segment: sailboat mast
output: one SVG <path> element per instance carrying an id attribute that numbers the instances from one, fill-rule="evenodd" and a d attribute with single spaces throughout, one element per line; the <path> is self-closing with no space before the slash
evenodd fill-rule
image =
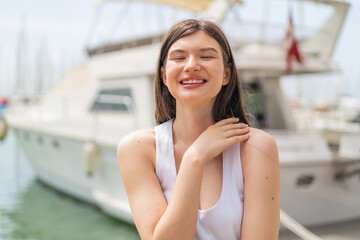
<path id="1" fill-rule="evenodd" d="M 16 80 L 14 88 L 14 93 L 21 94 L 25 94 L 26 92 L 26 88 L 27 64 L 27 49 L 26 28 L 26 16 L 24 13 L 21 18 L 21 27 L 19 32 L 17 50 L 17 55 L 15 67 L 15 78 Z"/>

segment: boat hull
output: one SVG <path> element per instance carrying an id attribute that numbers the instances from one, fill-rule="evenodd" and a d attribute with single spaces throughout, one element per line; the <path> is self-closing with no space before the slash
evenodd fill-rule
<path id="1" fill-rule="evenodd" d="M 125 190 L 123 186 L 121 176 L 116 157 L 116 146 L 102 145 L 97 145 L 95 169 L 92 173 L 89 173 L 86 161 L 86 146 L 87 141 L 79 139 L 73 139 L 60 136 L 50 135 L 27 130 L 17 129 L 13 129 L 16 137 L 32 166 L 38 179 L 57 190 L 70 195 L 82 201 L 98 206 L 103 210 L 111 215 L 133 224 L 133 221 Z"/>
<path id="2" fill-rule="evenodd" d="M 346 179 L 337 179 L 336 176 L 340 173 L 353 171 L 351 169 L 359 169 L 360 164 L 355 162 L 334 162 L 327 164 L 311 165 L 307 166 L 285 167 L 281 167 L 281 191 L 280 198 L 281 208 L 289 215 L 304 226 L 316 226 L 354 219 L 360 217 L 360 189 L 359 176 L 353 176 Z"/>

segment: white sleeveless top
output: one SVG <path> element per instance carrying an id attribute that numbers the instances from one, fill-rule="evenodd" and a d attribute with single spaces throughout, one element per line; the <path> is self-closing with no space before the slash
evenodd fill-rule
<path id="1" fill-rule="evenodd" d="M 240 156 L 240 144 L 238 143 L 227 148 L 223 153 L 223 182 L 221 196 L 217 203 L 208 209 L 198 210 L 198 218 L 194 240 L 216 240 L 223 239 L 225 240 L 240 239 L 240 235 L 243 211 L 243 177 Z M 162 188 L 162 190 L 167 202 L 169 202 L 177 177 L 174 153 L 172 131 L 172 126 L 173 120 L 168 121 L 155 127 L 156 149 L 156 173 Z"/>

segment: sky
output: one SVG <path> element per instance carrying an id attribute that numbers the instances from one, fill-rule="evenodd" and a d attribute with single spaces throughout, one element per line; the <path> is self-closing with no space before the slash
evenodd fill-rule
<path id="1" fill-rule="evenodd" d="M 28 91 L 34 91 L 36 76 L 40 75 L 48 80 L 41 83 L 41 91 L 45 92 L 52 88 L 61 78 L 64 73 L 72 67 L 84 61 L 87 57 L 85 53 L 85 47 L 126 37 L 123 33 L 131 31 L 133 35 L 143 35 L 145 31 L 153 32 L 160 31 L 169 27 L 170 18 L 184 18 L 192 15 L 186 11 L 178 11 L 172 8 L 163 7 L 163 11 L 156 12 L 155 8 L 159 8 L 157 4 L 151 5 L 131 4 L 132 11 L 126 11 L 124 5 L 130 3 L 110 3 L 100 6 L 95 4 L 93 0 L 14 0 L 8 1 L 0 0 L 0 95 L 8 95 L 16 90 L 16 79 L 19 79 L 19 64 L 23 70 L 25 84 L 24 88 Z M 348 0 L 351 4 L 347 18 L 334 53 L 334 60 L 339 64 L 343 71 L 339 74 L 326 75 L 303 78 L 302 91 L 310 95 L 328 96 L 330 91 L 332 95 L 341 94 L 349 94 L 360 98 L 360 29 L 360 0 Z M 276 5 L 286 0 L 267 0 L 266 4 L 260 0 L 252 0 L 254 7 L 246 12 L 248 18 L 264 17 L 264 15 L 272 20 L 276 17 L 284 18 L 286 16 L 278 16 Z M 141 18 L 146 18 L 151 15 L 162 15 L 147 21 L 140 32 L 135 30 L 134 25 L 125 22 L 122 18 L 130 19 L 136 25 Z M 295 15 L 295 20 L 302 21 L 306 25 L 319 21 L 326 12 L 315 12 L 305 19 L 300 19 Z M 298 77 L 289 77 L 283 85 L 288 89 L 287 94 L 295 94 Z M 98 16 L 102 16 L 102 24 L 94 24 Z M 123 31 L 119 31 L 116 22 L 122 22 Z M 315 78 L 317 83 L 315 89 L 313 83 Z M 310 8 L 305 11 L 312 11 Z M 294 5 L 294 1 L 289 1 Z"/>

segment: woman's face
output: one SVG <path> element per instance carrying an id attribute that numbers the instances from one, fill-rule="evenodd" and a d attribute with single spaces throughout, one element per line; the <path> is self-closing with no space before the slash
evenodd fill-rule
<path id="1" fill-rule="evenodd" d="M 229 82 L 230 74 L 230 69 L 224 67 L 221 45 L 213 38 L 203 31 L 199 31 L 182 38 L 173 43 L 168 52 L 164 66 L 162 70 L 162 79 L 172 95 L 177 101 L 186 102 L 191 101 L 191 103 L 209 101 L 215 101 L 215 98 L 221 89 L 221 87 Z"/>

